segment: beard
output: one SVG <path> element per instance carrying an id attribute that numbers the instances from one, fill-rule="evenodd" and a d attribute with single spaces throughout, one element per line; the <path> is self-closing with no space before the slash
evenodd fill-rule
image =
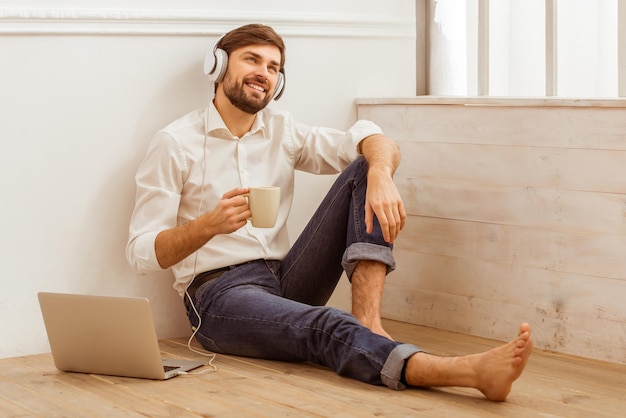
<path id="1" fill-rule="evenodd" d="M 267 106 L 271 100 L 273 96 L 267 95 L 267 89 L 264 97 L 261 92 L 248 95 L 244 89 L 245 79 L 239 83 L 231 79 L 227 72 L 224 82 L 223 88 L 225 95 L 229 100 L 233 106 L 249 114 L 255 114 Z"/>

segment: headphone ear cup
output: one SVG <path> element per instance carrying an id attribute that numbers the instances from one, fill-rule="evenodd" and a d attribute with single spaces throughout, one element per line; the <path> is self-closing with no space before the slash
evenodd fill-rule
<path id="1" fill-rule="evenodd" d="M 285 85 L 285 78 L 284 69 L 279 72 L 278 78 L 275 89 L 273 99 L 275 100 L 279 100 L 282 95 L 284 91 Z"/>
<path id="2" fill-rule="evenodd" d="M 216 61 L 214 53 L 214 49 L 209 49 L 211 50 L 208 50 L 205 56 L 203 67 L 203 71 L 205 75 L 209 76 L 213 71 L 214 70 Z"/>
<path id="3" fill-rule="evenodd" d="M 228 63 L 228 55 L 223 49 L 215 47 L 212 51 L 209 52 L 205 58 L 204 67 L 204 71 L 214 83 L 221 81 L 226 71 Z"/>
<path id="4" fill-rule="evenodd" d="M 215 52 L 216 60 L 215 70 L 214 74 L 213 79 L 215 83 L 220 82 L 223 78 L 226 72 L 228 65 L 228 54 L 224 50 L 220 48 L 216 48 Z"/>

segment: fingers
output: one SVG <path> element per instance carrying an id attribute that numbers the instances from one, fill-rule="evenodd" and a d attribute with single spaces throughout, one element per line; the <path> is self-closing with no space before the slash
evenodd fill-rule
<path id="1" fill-rule="evenodd" d="M 383 228 L 383 235 L 386 241 L 390 243 L 394 242 L 398 236 L 401 229 L 402 221 L 399 214 L 397 207 L 393 207 L 386 212 L 386 222 L 384 228 L 381 223 L 381 228 Z"/>
<path id="2" fill-rule="evenodd" d="M 211 218 L 216 228 L 220 233 L 227 234 L 235 231 L 245 225 L 251 214 L 245 195 L 249 192 L 249 188 L 235 188 L 223 194 L 222 198 L 217 204 L 211 214 Z"/>
<path id="3" fill-rule="evenodd" d="M 387 171 L 383 172 L 373 171 L 369 170 L 368 175 L 367 186 L 365 200 L 365 221 L 368 234 L 373 231 L 374 219 L 374 214 L 380 225 L 384 240 L 389 243 L 393 243 L 405 225 L 406 219 L 406 213 L 401 196 L 392 178 Z"/>
<path id="4" fill-rule="evenodd" d="M 235 188 L 225 193 L 222 197 L 222 199 L 230 199 L 234 197 L 247 194 L 250 190 L 247 188 Z"/>
<path id="5" fill-rule="evenodd" d="M 393 243 L 397 238 L 400 232 L 404 227 L 406 220 L 406 213 L 402 201 L 379 205 L 375 209 L 368 205 L 366 207 L 365 220 L 367 233 L 371 233 L 373 229 L 373 216 L 375 214 L 379 222 L 383 236 L 386 242 Z"/>
<path id="6" fill-rule="evenodd" d="M 373 230 L 374 218 L 374 213 L 371 207 L 372 206 L 366 205 L 365 210 L 365 215 L 366 233 L 371 234 Z"/>
<path id="7" fill-rule="evenodd" d="M 249 209 L 247 200 L 245 198 L 250 190 L 247 188 L 235 188 L 223 194 L 220 204 L 226 208 L 233 207 L 238 208 L 238 212 L 245 211 Z"/>

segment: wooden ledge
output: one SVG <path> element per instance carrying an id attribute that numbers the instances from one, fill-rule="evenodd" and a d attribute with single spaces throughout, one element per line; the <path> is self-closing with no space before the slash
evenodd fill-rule
<path id="1" fill-rule="evenodd" d="M 626 98 L 565 98 L 533 97 L 489 97 L 467 96 L 416 96 L 412 97 L 370 98 L 362 98 L 356 99 L 356 105 L 447 105 L 480 106 L 523 107 L 616 107 L 618 108 L 626 107 Z"/>

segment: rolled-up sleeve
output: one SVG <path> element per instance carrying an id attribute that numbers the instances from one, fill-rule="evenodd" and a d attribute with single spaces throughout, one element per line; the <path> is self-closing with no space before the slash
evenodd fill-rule
<path id="1" fill-rule="evenodd" d="M 350 162 L 354 161 L 359 156 L 358 149 L 361 141 L 369 136 L 379 134 L 383 134 L 383 130 L 370 120 L 358 120 L 347 132 L 350 146 L 347 147 L 346 152 L 346 156 Z"/>
<path id="2" fill-rule="evenodd" d="M 292 136 L 300 151 L 296 168 L 303 171 L 320 174 L 339 172 L 359 157 L 358 147 L 359 143 L 368 136 L 384 133 L 374 122 L 366 120 L 359 120 L 346 131 L 330 128 L 310 127 L 300 124 L 294 124 L 294 129 L 291 130 Z"/>
<path id="3" fill-rule="evenodd" d="M 161 269 L 157 259 L 154 244 L 156 237 L 160 231 L 151 231 L 140 235 L 138 235 L 128 242 L 126 250 L 126 257 L 133 270 L 139 273 L 145 273 Z"/>
<path id="4" fill-rule="evenodd" d="M 183 176 L 186 170 L 185 160 L 181 156 L 180 145 L 168 134 L 160 132 L 155 135 L 139 168 L 136 175 L 136 193 L 135 206 L 130 222 L 128 242 L 126 248 L 126 258 L 133 269 L 139 273 L 162 270 L 157 260 L 155 248 L 155 240 L 159 232 L 176 226 L 183 184 Z"/>

